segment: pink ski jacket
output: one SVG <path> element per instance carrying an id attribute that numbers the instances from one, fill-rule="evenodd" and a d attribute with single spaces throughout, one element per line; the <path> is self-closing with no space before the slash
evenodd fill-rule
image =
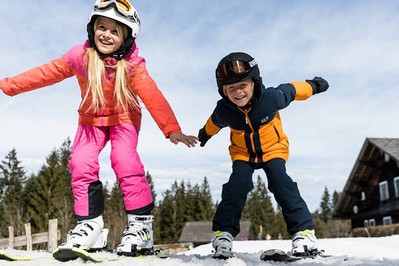
<path id="1" fill-rule="evenodd" d="M 37 89 L 54 84 L 72 76 L 76 76 L 81 92 L 82 100 L 86 94 L 88 81 L 86 49 L 90 46 L 87 40 L 84 44 L 74 46 L 71 50 L 61 57 L 41 66 L 36 67 L 13 77 L 0 80 L 0 87 L 6 95 L 12 96 Z M 143 103 L 165 136 L 166 138 L 172 133 L 181 132 L 181 129 L 171 107 L 154 81 L 150 76 L 145 66 L 145 59 L 138 55 L 138 48 L 135 43 L 130 54 L 125 57 L 129 64 L 129 81 L 134 95 L 137 95 Z M 117 109 L 114 97 L 114 82 L 115 70 L 111 67 L 106 67 L 106 77 L 103 86 L 103 90 L 106 103 L 106 107 L 102 108 L 98 108 L 94 111 L 89 108 L 91 101 L 91 97 L 78 109 L 79 117 L 79 124 L 83 125 L 106 126 L 110 126 L 125 123 L 132 124 L 140 128 L 141 124 L 141 111 L 131 108 L 127 110 Z M 115 64 L 117 61 L 106 59 L 108 64 Z"/>

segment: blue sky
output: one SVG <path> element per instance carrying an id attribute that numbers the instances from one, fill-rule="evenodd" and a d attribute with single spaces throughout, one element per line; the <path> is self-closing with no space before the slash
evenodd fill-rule
<path id="1" fill-rule="evenodd" d="M 137 40 L 141 55 L 146 58 L 148 70 L 172 106 L 185 133 L 196 135 L 211 113 L 219 97 L 214 76 L 214 69 L 221 58 L 232 51 L 243 51 L 252 55 L 258 62 L 265 85 L 270 86 L 322 76 L 330 82 L 330 90 L 302 102 L 294 102 L 281 112 L 284 128 L 291 145 L 291 155 L 287 165 L 288 173 L 299 185 L 302 194 L 312 212 L 318 207 L 325 186 L 331 191 L 342 191 L 366 137 L 398 137 L 399 127 L 398 119 L 397 80 L 399 69 L 399 1 L 328 1 L 306 0 L 203 1 L 152 0 L 132 2 L 138 12 L 142 22 L 141 32 Z M 33 1 L 21 0 L 2 3 L 0 11 L 0 55 L 1 61 L 0 78 L 11 76 L 61 56 L 74 45 L 86 41 L 86 26 L 94 1 L 82 0 L 56 1 L 51 0 Z M 19 159 L 28 173 L 36 173 L 45 162 L 45 158 L 67 138 L 73 139 L 77 125 L 77 108 L 81 99 L 75 77 L 52 86 L 14 97 L 0 94 L 0 159 L 5 157 L 10 150 L 15 148 Z M 209 141 L 206 146 L 189 149 L 182 144 L 175 146 L 165 139 L 145 109 L 138 149 L 145 167 L 153 177 L 158 198 L 176 180 L 185 180 L 195 184 L 207 177 L 215 200 L 220 200 L 221 185 L 228 180 L 231 164 L 227 148 L 229 144 L 229 130 L 225 129 Z M 109 145 L 101 154 L 101 180 L 111 182 L 115 180 L 109 161 Z M 254 176 L 259 175 L 264 176 L 263 172 L 257 171 Z"/>

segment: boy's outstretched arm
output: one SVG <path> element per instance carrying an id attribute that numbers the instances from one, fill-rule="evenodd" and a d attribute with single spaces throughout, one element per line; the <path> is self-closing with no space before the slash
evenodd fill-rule
<path id="1" fill-rule="evenodd" d="M 181 142 L 190 148 L 191 147 L 195 147 L 196 142 L 197 144 L 198 139 L 196 136 L 186 135 L 180 132 L 175 132 L 177 133 L 171 133 L 169 136 L 170 141 L 175 144 L 177 144 L 180 142 Z"/>

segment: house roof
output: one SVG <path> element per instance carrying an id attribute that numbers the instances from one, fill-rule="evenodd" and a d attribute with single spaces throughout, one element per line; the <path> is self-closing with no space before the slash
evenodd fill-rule
<path id="1" fill-rule="evenodd" d="M 196 221 L 194 222 L 186 222 L 181 234 L 179 241 L 180 242 L 206 243 L 210 242 L 213 235 L 212 226 L 212 221 Z M 248 221 L 241 221 L 240 224 L 241 231 L 239 235 L 236 236 L 235 240 L 240 240 L 243 238 L 247 238 L 247 239 L 251 236 L 250 231 L 251 233 L 251 223 Z"/>
<path id="2" fill-rule="evenodd" d="M 399 138 L 366 138 L 366 139 L 357 159 L 344 188 L 334 208 L 334 217 L 349 218 L 353 211 L 353 207 L 360 198 L 361 193 L 368 187 L 378 185 L 378 180 L 375 178 L 379 175 L 374 174 L 378 166 L 382 162 L 386 162 L 389 160 L 395 160 L 399 167 Z"/>

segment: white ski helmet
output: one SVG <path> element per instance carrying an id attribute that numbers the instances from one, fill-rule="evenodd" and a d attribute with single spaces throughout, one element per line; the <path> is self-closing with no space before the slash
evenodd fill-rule
<path id="1" fill-rule="evenodd" d="M 120 59 L 124 57 L 131 49 L 135 40 L 139 34 L 141 22 L 137 12 L 133 6 L 126 0 L 96 0 L 93 11 L 90 16 L 89 21 L 87 27 L 88 36 L 90 41 L 91 46 L 98 51 L 95 45 L 94 40 L 94 23 L 97 17 L 101 16 L 109 18 L 119 22 L 127 26 L 129 31 L 129 35 L 121 49 L 125 51 L 117 51 L 116 54 L 110 55 L 111 56 Z"/>

